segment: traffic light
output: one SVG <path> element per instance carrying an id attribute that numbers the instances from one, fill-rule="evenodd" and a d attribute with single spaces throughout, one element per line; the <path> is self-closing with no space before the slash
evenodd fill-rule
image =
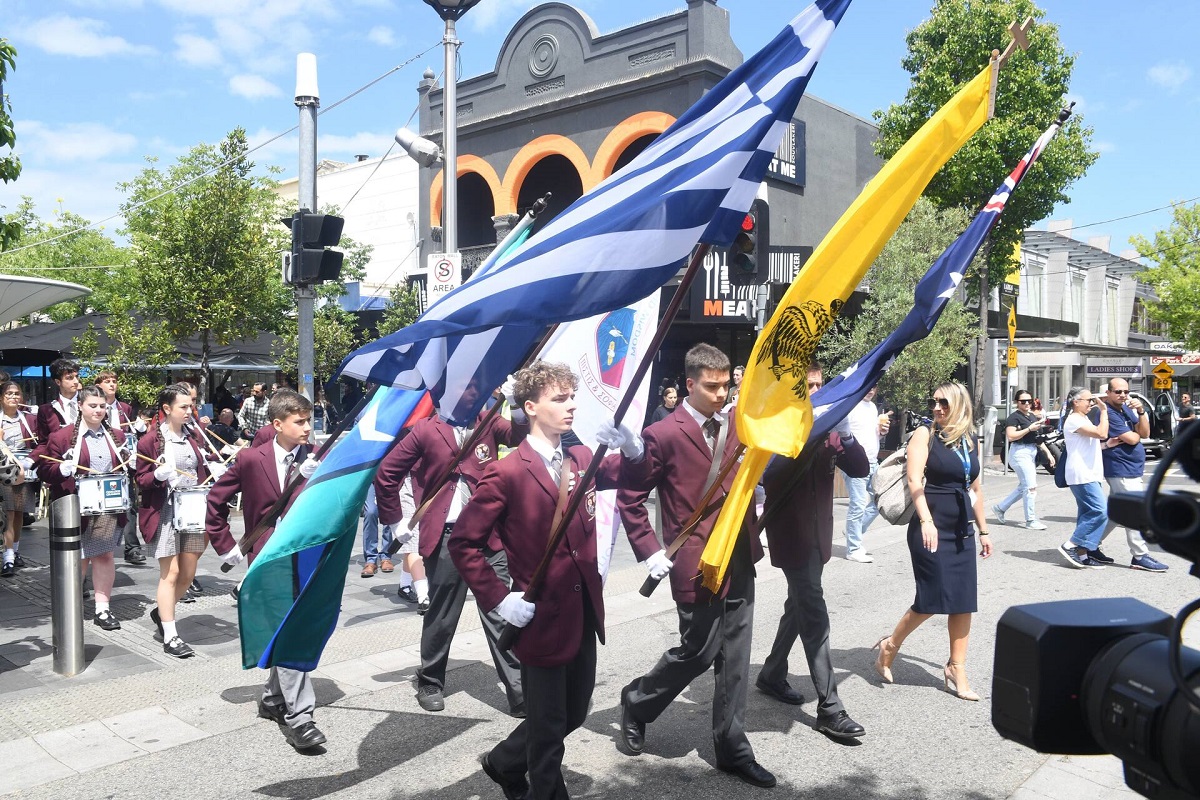
<path id="1" fill-rule="evenodd" d="M 727 271 L 730 283 L 734 285 L 747 285 L 763 283 L 769 280 L 768 238 L 769 234 L 769 209 L 766 200 L 756 199 L 742 221 L 741 228 L 726 254 Z"/>
<path id="2" fill-rule="evenodd" d="M 327 248 L 335 246 L 339 243 L 345 220 L 340 217 L 301 210 L 291 217 L 292 241 L 290 267 L 287 271 L 286 282 L 293 285 L 310 285 L 323 282 L 339 280 L 344 254 Z"/>

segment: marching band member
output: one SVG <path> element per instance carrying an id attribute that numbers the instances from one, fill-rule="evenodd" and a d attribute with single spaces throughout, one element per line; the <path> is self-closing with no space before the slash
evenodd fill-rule
<path id="1" fill-rule="evenodd" d="M 95 384 L 103 390 L 108 407 L 108 425 L 111 430 L 121 432 L 130 452 L 136 450 L 136 438 L 148 429 L 142 419 L 134 414 L 131 406 L 117 398 L 118 380 L 115 372 L 105 370 L 97 373 Z M 124 557 L 126 562 L 137 565 L 145 564 L 146 559 L 137 536 L 137 516 L 131 513 L 129 521 L 123 529 L 124 549 Z M 138 508 L 138 495 L 136 489 L 136 483 L 132 480 L 135 466 L 131 464 L 130 500 L 131 508 Z"/>
<path id="2" fill-rule="evenodd" d="M 33 454 L 40 478 L 48 485 L 52 501 L 79 491 L 79 481 L 92 477 L 122 475 L 125 467 L 124 451 L 115 441 L 107 426 L 107 407 L 102 390 L 93 386 L 77 391 L 72 398 L 78 401 L 79 419 L 74 424 L 58 429 Z M 125 510 L 80 516 L 82 547 L 81 573 L 85 574 L 90 562 L 95 596 L 94 624 L 108 631 L 121 629 L 120 623 L 111 612 L 109 604 L 115 576 L 114 553 L 121 541 L 121 529 L 127 521 L 127 494 Z"/>
<path id="3" fill-rule="evenodd" d="M 36 419 L 33 414 L 22 411 L 23 396 L 20 386 L 15 382 L 7 381 L 0 384 L 0 437 L 8 451 L 16 459 L 18 472 L 12 485 L 0 485 L 0 493 L 7 523 L 4 532 L 3 566 L 0 570 L 0 577 L 13 577 L 15 569 L 25 566 L 18 550 L 25 505 L 25 494 L 31 486 L 36 487 L 37 483 L 27 483 L 25 479 L 28 470 L 32 468 L 33 462 L 28 454 L 36 447 Z"/>
<path id="4" fill-rule="evenodd" d="M 50 366 L 51 376 L 58 390 L 58 398 L 39 406 L 37 414 L 37 433 L 39 442 L 47 442 L 51 434 L 63 427 L 73 425 L 78 419 L 78 394 L 81 384 L 78 374 L 79 368 L 75 362 L 61 358 L 54 361 Z"/>
<path id="5" fill-rule="evenodd" d="M 155 542 L 155 556 L 160 562 L 160 576 L 157 589 L 157 605 L 150 613 L 165 653 L 178 658 L 194 656 L 192 648 L 179 637 L 176 625 L 176 605 L 187 590 L 195 574 L 197 563 L 207 544 L 202 507 L 199 528 L 178 531 L 175 526 L 175 507 L 179 492 L 205 483 L 210 473 L 219 476 L 224 470 L 224 464 L 209 464 L 197 441 L 189 435 L 187 428 L 192 418 L 193 406 L 188 386 L 174 384 L 161 390 L 156 401 L 157 421 L 139 440 L 136 478 L 141 494 L 139 522 L 143 538 L 148 542 Z"/>

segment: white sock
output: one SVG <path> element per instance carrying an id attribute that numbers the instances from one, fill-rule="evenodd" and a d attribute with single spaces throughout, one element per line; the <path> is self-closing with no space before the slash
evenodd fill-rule
<path id="1" fill-rule="evenodd" d="M 406 570 L 403 570 L 401 577 L 401 587 L 411 587 L 413 584 L 413 579 L 410 573 Z"/>
<path id="2" fill-rule="evenodd" d="M 14 553 L 18 551 L 19 551 L 19 539 L 18 541 L 14 541 L 13 547 L 12 549 Z"/>
<path id="3" fill-rule="evenodd" d="M 5 548 L 3 556 L 3 563 L 10 563 L 14 562 L 15 558 L 15 548 Z"/>
<path id="4" fill-rule="evenodd" d="M 164 631 L 163 638 L 165 642 L 170 642 L 170 640 L 177 637 L 176 623 L 174 620 L 170 621 L 163 620 L 162 623 Z"/>
<path id="5" fill-rule="evenodd" d="M 422 579 L 413 581 L 413 586 L 418 599 L 418 601 L 424 601 L 428 599 L 428 579 Z"/>
<path id="6" fill-rule="evenodd" d="M 106 611 L 109 611 L 110 605 L 108 601 L 103 601 L 95 600 L 95 613 L 99 614 Z"/>

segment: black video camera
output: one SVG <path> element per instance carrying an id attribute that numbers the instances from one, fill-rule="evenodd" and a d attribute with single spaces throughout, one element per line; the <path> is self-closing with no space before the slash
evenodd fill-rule
<path id="1" fill-rule="evenodd" d="M 1124 762 L 1126 784 L 1140 795 L 1168 800 L 1200 797 L 1200 651 L 1181 646 L 1181 635 L 1188 618 L 1200 608 L 1200 599 L 1186 605 L 1175 618 L 1131 597 L 1053 602 L 1010 607 L 1000 619 L 996 637 L 991 721 L 1001 735 L 1039 752 L 1065 754 L 1112 754 Z M 1200 578 L 1200 493 L 1161 490 L 1168 469 L 1177 461 L 1191 479 L 1200 483 L 1200 424 L 1180 436 L 1157 468 L 1144 494 L 1115 493 L 1108 500 L 1109 517 L 1121 525 L 1142 530 L 1148 540 L 1193 563 L 1190 574 Z"/>

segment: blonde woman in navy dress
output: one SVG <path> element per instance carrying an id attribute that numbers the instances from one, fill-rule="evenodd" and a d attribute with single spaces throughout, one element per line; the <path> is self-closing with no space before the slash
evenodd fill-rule
<path id="1" fill-rule="evenodd" d="M 908 527 L 908 542 L 916 584 L 916 598 L 891 633 L 874 646 L 880 650 L 875 666 L 883 681 L 892 683 L 891 665 L 907 636 L 933 615 L 948 614 L 949 658 L 943 673 L 945 689 L 963 700 L 978 701 L 980 697 L 970 689 L 964 667 L 973 613 L 977 610 L 977 557 L 988 558 L 993 551 L 986 523 L 970 397 L 964 386 L 951 382 L 937 387 L 928 403 L 934 425 L 917 429 L 908 443 L 907 480 L 914 503 L 914 513 Z"/>
<path id="2" fill-rule="evenodd" d="M 150 613 L 165 653 L 178 658 L 187 658 L 195 653 L 179 636 L 176 625 L 176 607 L 194 577 L 198 560 L 208 544 L 201 517 L 198 530 L 177 530 L 174 526 L 174 510 L 178 491 L 205 484 L 211 470 L 219 475 L 225 466 L 219 463 L 209 464 L 201 447 L 188 432 L 194 409 L 188 386 L 175 383 L 161 390 L 156 401 L 157 414 L 154 423 L 138 442 L 137 484 L 141 492 L 139 524 L 143 538 L 154 547 L 154 554 L 160 565 L 160 577 L 156 593 L 157 605 Z"/>
<path id="3" fill-rule="evenodd" d="M 79 419 L 75 424 L 61 428 L 50 435 L 49 440 L 33 452 L 40 477 L 48 485 L 52 501 L 78 491 L 77 478 L 121 474 L 125 470 L 127 457 L 124 450 L 118 446 L 107 424 L 107 405 L 102 389 L 92 386 L 80 390 L 76 396 L 79 407 Z M 127 519 L 126 512 L 80 516 L 82 547 L 81 572 L 85 575 L 91 565 L 95 605 L 94 624 L 106 630 L 118 630 L 122 626 L 110 610 L 110 600 L 115 577 L 114 553 L 122 542 L 121 530 Z"/>

